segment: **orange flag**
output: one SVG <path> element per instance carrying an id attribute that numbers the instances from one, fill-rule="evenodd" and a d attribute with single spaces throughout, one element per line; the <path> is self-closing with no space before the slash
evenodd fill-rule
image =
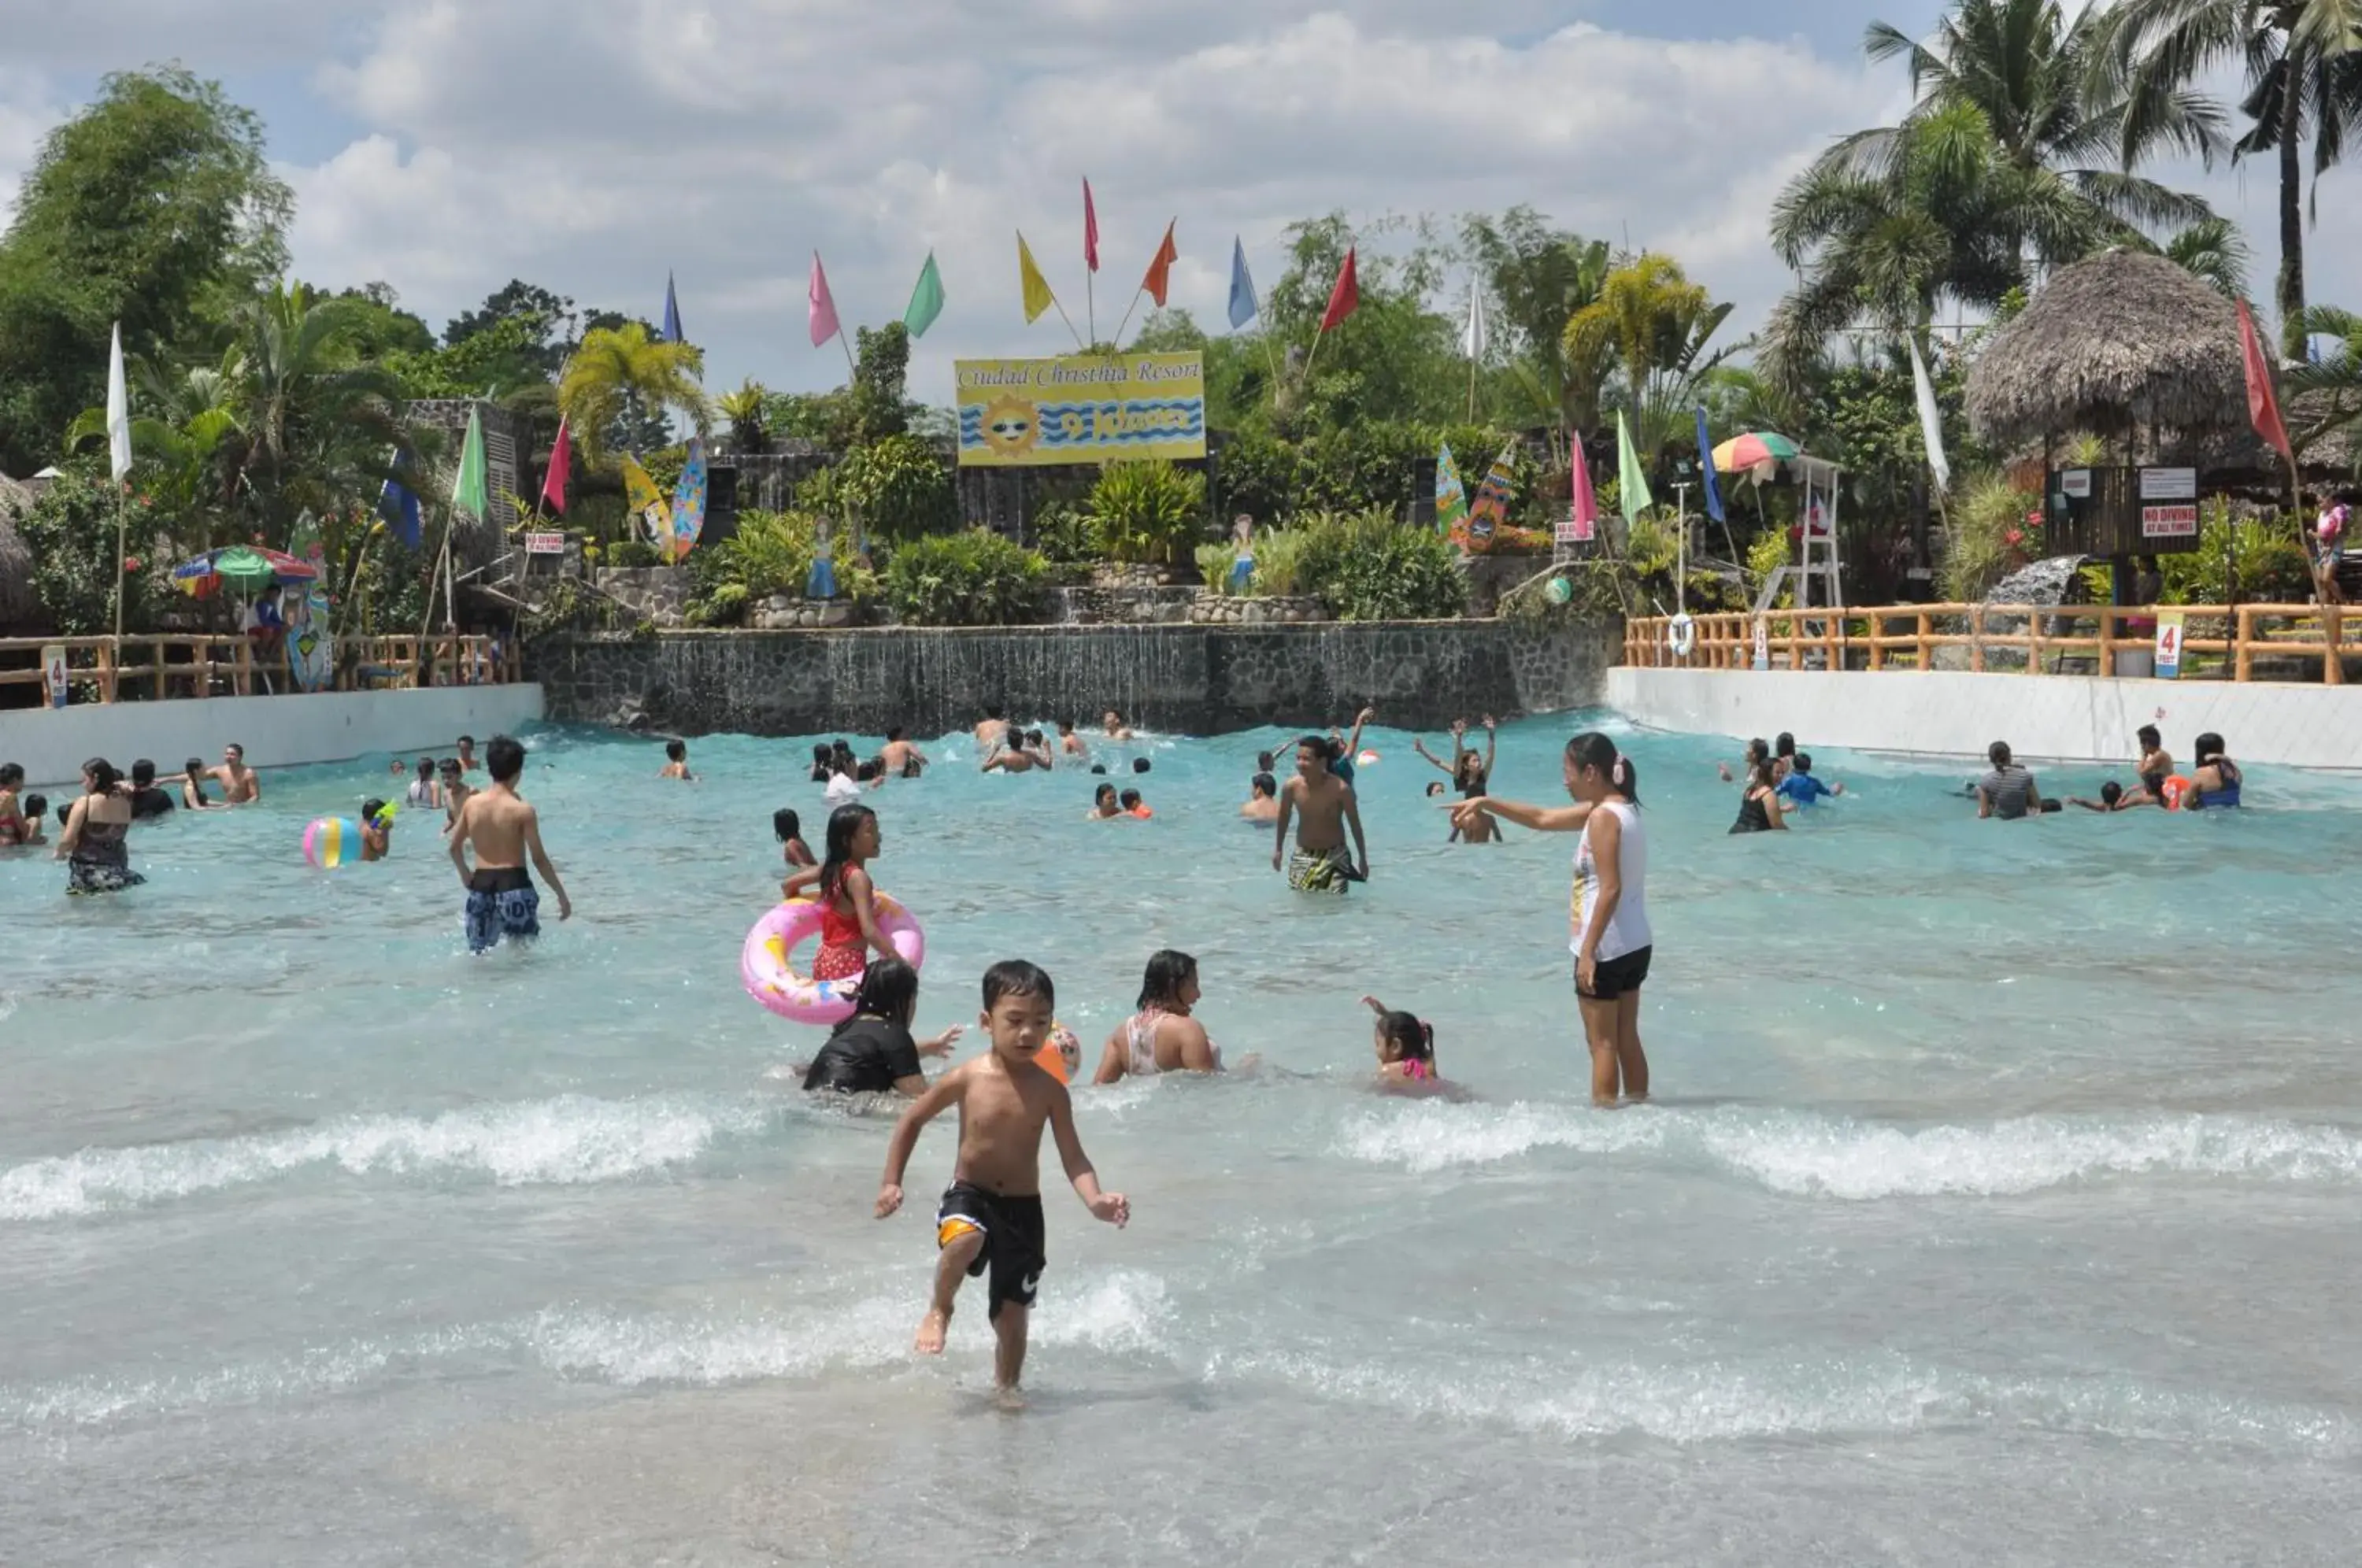
<path id="1" fill-rule="evenodd" d="M 1339 326 L 1357 309 L 1359 304 L 1356 248 L 1349 248 L 1319 329 L 1323 335 Z"/>
<path id="2" fill-rule="evenodd" d="M 1177 259 L 1174 223 L 1169 223 L 1162 243 L 1148 269 L 1142 286 L 1160 309 L 1165 306 L 1168 295 L 1170 269 Z"/>
<path id="3" fill-rule="evenodd" d="M 2262 348 L 2249 307 L 2244 299 L 2236 302 L 2250 417 L 2257 433 L 2293 465 L 2292 447 L 2279 410 L 2273 386 L 2271 368 Z"/>

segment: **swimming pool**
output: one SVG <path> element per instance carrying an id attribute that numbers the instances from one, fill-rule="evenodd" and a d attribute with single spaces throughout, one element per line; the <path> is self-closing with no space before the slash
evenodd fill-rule
<path id="1" fill-rule="evenodd" d="M 990 1412 L 988 1331 L 973 1290 L 941 1364 L 909 1359 L 932 1256 L 926 1208 L 950 1171 L 948 1123 L 922 1142 L 903 1217 L 869 1219 L 888 1125 L 808 1105 L 767 1071 L 817 1044 L 738 989 L 738 941 L 776 889 L 775 806 L 825 819 L 804 744 L 696 741 L 697 786 L 659 783 L 654 742 L 555 729 L 536 734 L 526 782 L 579 909 L 534 952 L 470 962 L 459 947 L 457 882 L 425 823 L 399 824 L 392 861 L 323 877 L 301 864 L 302 823 L 387 787 L 385 761 L 270 775 L 267 810 L 139 829 L 132 852 L 149 886 L 116 901 L 68 900 L 50 860 L 1 857 L 0 1342 L 0 1557 L 21 1562 L 1379 1562 L 2344 1560 L 2358 1521 L 2362 1090 L 2345 915 L 2362 827 L 2344 781 L 2251 768 L 2247 812 L 1979 824 L 1953 796 L 1967 770 L 1818 756 L 1854 793 L 1787 835 L 1732 839 L 1715 742 L 1628 734 L 1650 823 L 1657 961 L 1644 1019 L 1661 1102 L 1618 1114 L 1591 1110 L 1565 977 L 1568 838 L 1448 848 L 1406 736 L 1378 730 L 1362 782 L 1376 879 L 1341 902 L 1290 896 L 1235 809 L 1264 734 L 1141 745 L 1154 823 L 1086 823 L 1087 777 L 978 778 L 964 736 L 931 747 L 945 767 L 883 791 L 879 880 L 927 924 L 922 1030 L 973 1018 L 979 972 L 1009 955 L 1043 963 L 1093 1057 L 1161 945 L 1198 955 L 1213 1037 L 1273 1069 L 1233 1081 L 1133 1083 L 1080 1097 L 1082 1137 L 1136 1218 L 1119 1234 L 1048 1181 L 1049 1255 L 1022 1418 Z M 1366 991 L 1428 1016 L 1466 1105 L 1371 1096 Z M 1567 718 L 1506 729 L 1497 789 L 1552 801 Z"/>

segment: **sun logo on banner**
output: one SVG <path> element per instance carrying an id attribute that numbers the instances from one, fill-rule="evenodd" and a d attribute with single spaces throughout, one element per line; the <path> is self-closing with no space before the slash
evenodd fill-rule
<path id="1" fill-rule="evenodd" d="M 1033 405 L 1016 399 L 1003 397 L 989 404 L 985 411 L 982 430 L 983 440 L 988 447 L 1002 455 L 1012 455 L 1032 449 L 1038 442 L 1040 434 L 1037 414 Z"/>

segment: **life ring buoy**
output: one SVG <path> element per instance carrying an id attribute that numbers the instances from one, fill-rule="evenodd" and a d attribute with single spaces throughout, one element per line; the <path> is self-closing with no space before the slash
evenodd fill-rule
<path id="1" fill-rule="evenodd" d="M 2176 811 L 2183 809 L 2194 787 L 2191 780 L 2180 775 L 2171 775 L 2165 779 L 2160 793 L 2160 802 L 2167 811 Z"/>
<path id="2" fill-rule="evenodd" d="M 791 956 L 796 947 L 821 932 L 824 910 L 818 901 L 800 900 L 782 903 L 766 913 L 751 927 L 742 949 L 742 982 L 751 998 L 774 1013 L 795 1021 L 830 1027 L 850 1016 L 862 977 L 861 973 L 831 981 L 817 981 L 794 968 Z M 909 911 L 882 891 L 875 895 L 875 911 L 879 932 L 914 969 L 923 966 L 924 944 L 923 931 Z"/>
<path id="3" fill-rule="evenodd" d="M 1676 657 L 1686 657 L 1694 649 L 1695 639 L 1695 622 L 1686 612 L 1672 617 L 1669 630 L 1670 646 Z"/>

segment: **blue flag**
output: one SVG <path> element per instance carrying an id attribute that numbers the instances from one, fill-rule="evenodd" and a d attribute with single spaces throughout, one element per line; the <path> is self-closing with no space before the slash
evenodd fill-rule
<path id="1" fill-rule="evenodd" d="M 392 458 L 393 473 L 384 481 L 377 509 L 391 532 L 409 548 L 416 550 L 422 547 L 422 528 L 420 504 L 417 497 L 404 483 L 403 478 L 408 471 L 405 455 L 397 450 Z"/>
<path id="2" fill-rule="evenodd" d="M 1233 268 L 1230 289 L 1228 311 L 1230 322 L 1234 330 L 1242 328 L 1259 315 L 1259 305 L 1243 251 L 1242 239 L 1234 238 Z"/>
<path id="3" fill-rule="evenodd" d="M 685 343 L 685 338 L 676 296 L 672 274 L 668 271 L 667 294 L 661 335 L 662 340 L 674 343 Z"/>
<path id="4" fill-rule="evenodd" d="M 1700 404 L 1696 411 L 1696 428 L 1703 478 L 1703 502 L 1707 515 L 1716 522 L 1727 522 L 1716 471 L 1705 408 Z"/>

